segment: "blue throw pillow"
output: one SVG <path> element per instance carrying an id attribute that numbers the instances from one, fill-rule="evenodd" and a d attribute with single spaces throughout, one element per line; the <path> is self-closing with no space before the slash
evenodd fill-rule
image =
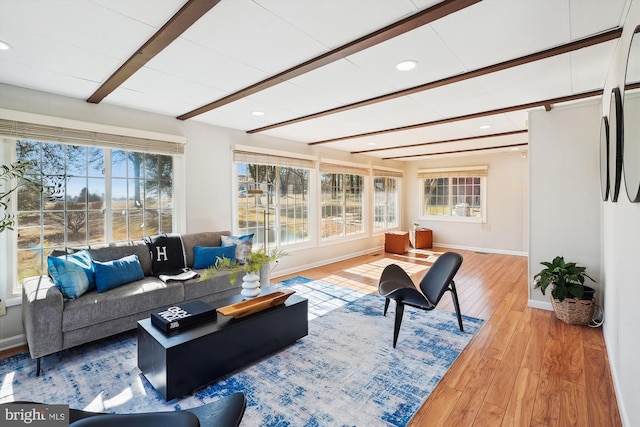
<path id="1" fill-rule="evenodd" d="M 47 260 L 47 265 L 49 273 L 56 287 L 59 288 L 66 300 L 74 300 L 86 292 L 89 288 L 89 281 L 84 269 L 72 261 L 65 259 L 68 256 L 63 256 L 59 257 L 49 256 Z"/>
<path id="2" fill-rule="evenodd" d="M 254 233 L 246 235 L 240 236 L 221 236 L 222 246 L 225 247 L 235 245 L 236 247 L 236 251 L 235 258 L 240 264 L 244 264 L 246 259 L 251 251 L 252 248 Z"/>
<path id="3" fill-rule="evenodd" d="M 217 259 L 222 257 L 232 259 L 230 260 L 235 261 L 236 245 L 230 245 L 232 246 L 210 247 L 194 246 L 194 269 L 203 269 L 215 265 Z"/>
<path id="4" fill-rule="evenodd" d="M 143 279 L 144 274 L 137 255 L 133 254 L 116 260 L 105 262 L 94 261 L 95 274 L 97 289 L 101 293 L 127 283 Z"/>

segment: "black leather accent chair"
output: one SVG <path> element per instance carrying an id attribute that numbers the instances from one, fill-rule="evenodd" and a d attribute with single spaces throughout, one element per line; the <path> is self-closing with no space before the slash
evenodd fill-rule
<path id="1" fill-rule="evenodd" d="M 235 393 L 199 407 L 179 411 L 124 414 L 110 414 L 90 412 L 76 409 L 69 409 L 69 427 L 238 427 L 243 417 L 246 408 L 247 400 L 243 392 Z M 36 402 L 23 402 L 7 402 L 27 404 Z"/>
<path id="2" fill-rule="evenodd" d="M 383 271 L 378 286 L 379 294 L 385 297 L 384 315 L 386 316 L 390 300 L 394 300 L 396 304 L 393 345 L 395 349 L 403 316 L 405 305 L 429 311 L 435 308 L 446 291 L 451 292 L 460 330 L 464 331 L 455 284 L 453 279 L 462 263 L 464 258 L 459 254 L 454 252 L 446 252 L 438 257 L 420 282 L 418 290 L 409 276 L 401 267 L 396 264 L 388 265 Z"/>

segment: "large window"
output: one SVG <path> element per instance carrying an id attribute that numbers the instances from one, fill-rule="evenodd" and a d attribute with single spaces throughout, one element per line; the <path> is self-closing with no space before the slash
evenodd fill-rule
<path id="1" fill-rule="evenodd" d="M 374 231 L 381 231 L 393 228 L 397 228 L 399 225 L 399 178 L 391 176 L 378 176 L 385 174 L 392 174 L 384 172 L 378 173 L 374 170 Z"/>
<path id="2" fill-rule="evenodd" d="M 30 172 L 33 178 L 60 184 L 54 201 L 46 199 L 37 191 L 21 188 L 16 197 L 17 218 L 18 284 L 25 277 L 42 274 L 46 271 L 46 257 L 52 250 L 88 246 L 92 244 L 137 239 L 146 236 L 173 230 L 173 160 L 172 156 L 19 139 L 15 144 L 16 161 L 29 161 L 34 165 Z"/>
<path id="3" fill-rule="evenodd" d="M 321 238 L 326 239 L 357 234 L 365 231 L 364 224 L 364 174 L 348 173 L 336 173 L 333 166 L 321 166 Z"/>
<path id="4" fill-rule="evenodd" d="M 476 167 L 445 171 L 423 171 L 419 172 L 422 188 L 422 206 L 421 217 L 427 217 L 431 219 L 451 219 L 480 222 L 485 220 L 486 167 Z"/>
<path id="5" fill-rule="evenodd" d="M 267 245 L 277 247 L 309 241 L 309 169 L 293 167 L 244 163 L 236 163 L 238 188 L 237 195 L 237 221 L 238 232 L 244 234 L 254 233 L 254 243 L 264 244 L 266 239 Z"/>

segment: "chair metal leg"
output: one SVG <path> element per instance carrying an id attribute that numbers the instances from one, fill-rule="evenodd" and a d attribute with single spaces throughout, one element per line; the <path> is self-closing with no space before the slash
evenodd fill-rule
<path id="1" fill-rule="evenodd" d="M 461 313 L 457 294 L 454 281 L 452 281 L 450 285 L 450 289 L 452 296 L 453 302 L 457 317 L 460 331 L 464 332 Z"/>
<path id="2" fill-rule="evenodd" d="M 38 377 L 40 376 L 41 368 L 41 357 L 38 357 L 36 360 L 36 376 Z"/>
<path id="3" fill-rule="evenodd" d="M 389 298 L 385 298 L 385 303 L 384 307 L 383 316 L 386 316 L 390 301 L 390 299 Z"/>
<path id="4" fill-rule="evenodd" d="M 401 302 L 396 300 L 396 309 L 394 329 L 393 346 L 393 348 L 396 348 L 396 345 L 403 316 L 404 308 L 404 304 Z"/>

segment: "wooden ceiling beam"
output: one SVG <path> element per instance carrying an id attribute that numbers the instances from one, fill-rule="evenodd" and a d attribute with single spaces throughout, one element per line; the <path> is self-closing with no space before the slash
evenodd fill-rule
<path id="1" fill-rule="evenodd" d="M 236 92 L 198 108 L 176 117 L 181 120 L 185 120 L 236 101 L 301 75 L 371 47 L 412 30 L 432 22 L 477 3 L 482 0 L 446 0 L 431 7 L 346 44 L 309 60 Z"/>
<path id="2" fill-rule="evenodd" d="M 220 2 L 220 0 L 188 0 L 186 4 L 146 42 L 105 81 L 86 101 L 90 103 L 99 103 L 107 96 L 116 89 L 160 52 L 170 44 L 199 19 Z"/>
<path id="3" fill-rule="evenodd" d="M 247 131 L 250 134 L 261 132 L 330 115 L 386 101 L 451 84 L 478 77 L 559 55 L 585 48 L 619 38 L 622 33 L 622 29 L 618 28 L 609 31 L 562 45 L 510 60 L 428 83 L 360 101 L 300 117 L 262 127 Z"/>
<path id="4" fill-rule="evenodd" d="M 473 152 L 500 149 L 520 147 L 524 147 L 528 146 L 528 143 L 521 143 L 519 144 L 513 144 L 497 146 L 469 149 L 456 150 L 443 152 L 430 153 L 410 155 L 401 156 L 389 157 L 382 158 L 382 160 L 387 160 L 408 158 L 423 157 L 427 156 L 440 155 Z"/>
<path id="5" fill-rule="evenodd" d="M 526 129 L 523 130 L 511 131 L 506 132 L 489 134 L 470 137 L 459 138 L 453 139 L 436 141 L 421 143 L 412 144 L 381 148 L 358 151 L 352 151 L 351 154 L 360 154 L 383 151 L 398 149 L 412 148 L 446 143 L 466 141 L 482 139 L 499 137 L 526 133 L 529 131 Z"/>
<path id="6" fill-rule="evenodd" d="M 553 104 L 583 99 L 598 96 L 602 96 L 603 90 L 601 89 L 573 95 L 546 100 L 539 101 L 502 108 L 459 116 L 427 122 L 399 127 L 352 135 L 308 143 L 308 145 L 316 145 L 323 144 L 368 136 L 372 136 L 415 129 L 437 125 L 444 124 L 505 113 L 539 107 L 543 107 L 548 104 Z"/>

